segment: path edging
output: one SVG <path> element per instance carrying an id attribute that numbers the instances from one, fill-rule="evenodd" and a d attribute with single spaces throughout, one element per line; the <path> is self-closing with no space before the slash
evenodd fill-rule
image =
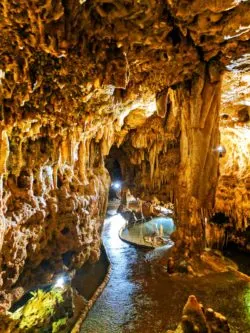
<path id="1" fill-rule="evenodd" d="M 79 316 L 74 326 L 71 330 L 71 333 L 79 333 L 84 320 L 87 316 L 88 313 L 91 309 L 95 303 L 98 298 L 101 294 L 105 288 L 110 278 L 111 272 L 111 263 L 105 247 L 104 244 L 102 244 L 107 260 L 109 264 L 105 278 L 104 277 L 103 281 L 96 290 L 95 292 L 89 301 L 87 305 Z"/>

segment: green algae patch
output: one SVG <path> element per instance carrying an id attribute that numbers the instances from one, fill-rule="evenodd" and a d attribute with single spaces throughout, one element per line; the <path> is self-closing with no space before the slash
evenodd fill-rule
<path id="1" fill-rule="evenodd" d="M 53 322 L 52 327 L 52 333 L 54 333 L 61 332 L 63 328 L 64 330 L 67 324 L 67 319 L 69 318 L 64 317 L 66 318 L 62 318 L 58 320 L 55 322 Z"/>
<path id="2" fill-rule="evenodd" d="M 246 289 L 244 297 L 245 305 L 245 309 L 247 316 L 247 317 L 250 322 L 250 286 L 249 284 L 249 288 Z"/>
<path id="3" fill-rule="evenodd" d="M 42 290 L 38 290 L 32 294 L 33 296 L 25 305 L 12 313 L 4 314 L 4 321 L 1 320 L 0 331 L 5 332 L 18 333 L 22 332 L 33 333 L 65 333 L 69 331 L 67 327 L 68 321 L 73 315 L 72 291 L 71 288 L 65 289 L 55 288 L 47 292 Z"/>
<path id="4" fill-rule="evenodd" d="M 33 293 L 33 297 L 27 302 L 27 304 L 12 314 L 12 319 L 19 321 L 19 327 L 20 329 L 29 331 L 31 328 L 38 327 L 44 327 L 48 325 L 52 321 L 53 323 L 53 318 L 56 314 L 58 306 L 63 303 L 64 299 L 63 298 L 63 291 L 58 289 L 47 292 L 40 290 Z"/>

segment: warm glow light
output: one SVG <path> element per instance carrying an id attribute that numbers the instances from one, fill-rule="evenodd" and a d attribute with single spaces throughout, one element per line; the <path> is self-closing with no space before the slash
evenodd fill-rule
<path id="1" fill-rule="evenodd" d="M 248 127 L 236 126 L 233 128 L 223 128 L 221 132 L 221 139 L 225 144 L 227 152 L 227 157 L 225 161 L 220 165 L 221 174 L 227 174 L 229 170 L 234 170 L 235 174 L 238 179 L 242 179 L 249 173 L 250 163 L 249 157 L 250 155 L 250 144 L 249 146 L 250 128 Z"/>
<path id="2" fill-rule="evenodd" d="M 65 284 L 65 278 L 61 276 L 61 277 L 58 278 L 55 283 L 55 287 L 58 288 L 64 288 Z"/>
<path id="3" fill-rule="evenodd" d="M 246 100 L 248 99 L 242 101 L 238 104 L 249 106 L 250 106 L 250 100 Z"/>
<path id="4" fill-rule="evenodd" d="M 148 112 L 149 110 L 149 113 L 155 112 L 157 109 L 156 101 L 155 100 L 153 101 L 147 105 L 147 107 L 146 108 Z"/>
<path id="5" fill-rule="evenodd" d="M 5 73 L 1 68 L 0 70 L 0 84 L 2 84 L 2 79 L 6 78 L 5 77 Z"/>

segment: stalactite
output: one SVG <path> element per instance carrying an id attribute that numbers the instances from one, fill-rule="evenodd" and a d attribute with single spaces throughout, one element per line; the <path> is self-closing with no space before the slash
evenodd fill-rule
<path id="1" fill-rule="evenodd" d="M 150 178 L 152 181 L 153 177 L 155 168 L 156 159 L 156 155 L 157 153 L 156 151 L 157 147 L 156 144 L 153 144 L 153 146 L 150 150 L 149 155 L 150 171 Z"/>
<path id="2" fill-rule="evenodd" d="M 112 123 L 108 124 L 104 129 L 104 131 L 101 144 L 101 148 L 102 156 L 107 156 L 109 153 L 111 147 L 114 141 L 114 130 L 112 124 Z"/>
<path id="3" fill-rule="evenodd" d="M 104 160 L 113 144 L 120 147 L 122 169 L 129 184 L 133 184 L 136 195 L 157 196 L 162 201 L 175 200 L 179 221 L 180 247 L 184 244 L 199 242 L 197 234 L 203 235 L 203 221 L 212 214 L 217 172 L 218 156 L 210 151 L 218 142 L 218 115 L 220 91 L 220 72 L 216 64 L 235 66 L 231 62 L 248 52 L 249 17 L 248 13 L 249 5 L 245 0 L 233 5 L 228 1 L 203 2 L 196 0 L 190 6 L 190 11 L 186 11 L 186 1 L 150 1 L 117 2 L 105 4 L 95 1 L 54 1 L 50 0 L 34 1 L 13 1 L 3 0 L 0 7 L 0 102 L 0 121 L 1 125 L 0 144 L 0 197 L 1 201 L 0 224 L 0 266 L 0 282 L 4 288 L 3 307 L 9 307 L 12 288 L 32 280 L 34 276 L 32 269 L 41 269 L 43 261 L 51 260 L 54 272 L 64 270 L 62 253 L 73 252 L 69 269 L 75 269 L 91 258 L 98 259 L 101 226 L 107 201 L 107 193 L 110 181 L 104 167 Z M 249 212 L 245 190 L 249 191 L 248 173 L 235 177 L 245 183 L 240 191 L 229 190 L 225 194 L 225 187 L 231 174 L 226 173 L 220 180 L 216 210 L 221 208 L 233 218 L 236 229 L 246 229 Z M 240 27 L 241 17 L 245 27 Z M 244 153 L 244 164 L 248 154 Z"/>
<path id="4" fill-rule="evenodd" d="M 227 234 L 224 226 L 222 225 L 218 225 L 211 223 L 207 223 L 205 229 L 205 238 L 206 242 L 205 246 L 211 249 L 216 249 L 223 250 L 224 246 L 226 246 L 227 240 Z"/>
<path id="5" fill-rule="evenodd" d="M 84 139 L 80 141 L 78 153 L 79 173 L 79 177 L 81 181 L 85 184 L 86 178 L 86 166 L 85 153 L 86 155 L 85 148 L 85 141 Z"/>
<path id="6" fill-rule="evenodd" d="M 62 254 L 68 251 L 73 251 L 72 266 L 80 266 L 91 257 L 91 260 L 97 260 L 100 253 L 100 226 L 104 218 L 107 205 L 107 197 L 110 181 L 109 176 L 104 167 L 102 154 L 109 152 L 101 150 L 101 142 L 96 143 L 94 139 L 96 133 L 95 128 L 87 137 L 77 128 L 55 133 L 53 127 L 48 129 L 51 133 L 44 131 L 42 127 L 38 127 L 37 135 L 34 140 L 29 140 L 29 136 L 22 135 L 18 141 L 15 136 L 9 138 L 6 131 L 2 133 L 0 142 L 1 160 L 1 180 L 0 249 L 9 256 L 0 256 L 1 277 L 0 284 L 6 291 L 4 303 L 6 307 L 10 306 L 7 295 L 11 294 L 12 286 L 19 281 L 21 272 L 25 271 L 29 274 L 35 274 L 30 267 L 40 267 L 41 262 L 52 257 L 53 248 L 57 247 L 57 260 L 62 261 Z M 113 134 L 109 124 L 104 132 L 108 143 L 108 151 L 113 142 Z M 7 185 L 10 193 L 5 190 Z M 8 248 L 11 242 L 12 249 Z"/>
<path id="7" fill-rule="evenodd" d="M 5 130 L 1 130 L 0 148 L 0 174 L 2 175 L 6 173 L 7 171 L 7 162 L 9 155 L 9 142 L 7 133 Z"/>
<path id="8" fill-rule="evenodd" d="M 156 96 L 157 112 L 158 116 L 165 119 L 167 111 L 168 97 L 168 92 L 165 91 L 158 96 Z"/>

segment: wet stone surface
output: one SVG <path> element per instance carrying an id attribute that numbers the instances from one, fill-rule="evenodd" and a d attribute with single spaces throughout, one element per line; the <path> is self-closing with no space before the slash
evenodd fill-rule
<path id="1" fill-rule="evenodd" d="M 175 329 L 180 320 L 183 307 L 189 295 L 194 294 L 205 307 L 211 307 L 215 310 L 227 316 L 233 333 L 243 333 L 250 332 L 250 280 L 240 274 L 233 272 L 213 274 L 204 277 L 170 276 L 166 273 L 164 265 L 165 261 L 162 257 L 166 256 L 166 248 L 153 250 L 140 249 L 119 240 L 118 232 L 125 222 L 119 214 L 106 219 L 103 235 L 103 240 L 112 264 L 112 273 L 109 283 L 89 314 L 81 329 L 81 333 L 162 333 L 168 329 Z"/>

